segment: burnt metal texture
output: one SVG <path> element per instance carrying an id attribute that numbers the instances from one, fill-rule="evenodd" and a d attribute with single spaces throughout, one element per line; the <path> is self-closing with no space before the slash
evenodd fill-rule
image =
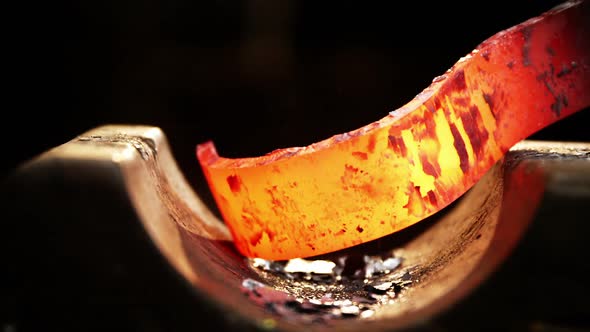
<path id="1" fill-rule="evenodd" d="M 335 253 L 293 261 L 268 261 L 243 258 L 234 248 L 228 230 L 200 200 L 178 170 L 162 130 L 149 126 L 111 126 L 98 127 L 24 164 L 2 183 L 4 267 L 2 325 L 3 331 L 176 331 L 207 330 L 362 331 L 418 330 L 422 331 L 498 329 L 509 330 L 572 330 L 587 328 L 584 318 L 590 316 L 586 299 L 590 292 L 586 279 L 590 269 L 585 259 L 590 181 L 590 144 L 526 141 L 519 144 L 463 197 L 438 214 L 396 234 Z"/>

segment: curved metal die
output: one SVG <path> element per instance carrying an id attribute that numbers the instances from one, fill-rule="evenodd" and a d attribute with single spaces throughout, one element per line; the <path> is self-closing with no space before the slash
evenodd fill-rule
<path id="1" fill-rule="evenodd" d="M 292 311 L 287 303 L 277 304 L 277 296 L 306 300 L 322 298 L 335 289 L 339 297 L 354 300 L 363 289 L 356 281 L 339 280 L 337 285 L 311 280 L 297 280 L 258 269 L 234 250 L 228 230 L 205 206 L 187 183 L 177 167 L 162 131 L 155 127 L 111 125 L 97 128 L 47 152 L 22 166 L 3 185 L 4 202 L 8 202 L 6 223 L 13 268 L 6 297 L 12 305 L 5 326 L 19 330 L 42 327 L 46 330 L 101 330 L 119 327 L 152 331 L 202 329 L 204 320 L 216 329 L 259 329 L 356 331 L 360 329 L 383 330 L 406 329 L 473 328 L 512 323 L 516 320 L 507 310 L 520 302 L 493 308 L 500 317 L 485 320 L 486 306 L 503 293 L 495 288 L 510 277 L 527 276 L 526 272 L 510 270 L 512 262 L 537 250 L 522 251 L 537 233 L 537 244 L 557 236 L 568 236 L 568 248 L 576 248 L 584 240 L 567 225 L 578 225 L 590 216 L 585 207 L 590 200 L 590 143 L 521 142 L 463 197 L 441 213 L 401 232 L 335 255 L 359 255 L 393 253 L 404 260 L 391 277 L 404 277 L 404 286 L 389 301 L 371 305 L 371 315 L 333 315 L 316 322 L 308 311 Z M 254 298 L 244 295 L 244 279 L 262 282 L 268 290 Z M 574 313 L 585 316 L 588 312 L 576 306 L 577 296 L 570 291 Z M 569 269 L 584 271 L 585 265 L 576 260 L 567 260 Z M 548 243 L 555 253 L 565 249 L 561 243 Z M 532 316 L 524 314 L 519 318 L 527 322 Z M 566 216 L 565 220 L 556 220 L 556 213 Z"/>

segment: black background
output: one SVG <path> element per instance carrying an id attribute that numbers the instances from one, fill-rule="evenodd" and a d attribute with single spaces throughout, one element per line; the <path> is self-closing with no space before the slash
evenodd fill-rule
<path id="1" fill-rule="evenodd" d="M 2 111 L 2 174 L 12 171 L 19 164 L 94 127 L 110 123 L 155 125 L 161 127 L 168 136 L 174 155 L 187 178 L 208 203 L 212 203 L 195 156 L 195 145 L 212 138 L 222 156 L 239 157 L 259 155 L 278 148 L 304 145 L 368 124 L 407 102 L 482 41 L 497 32 L 548 10 L 561 1 L 534 0 L 461 3 L 457 2 L 386 1 L 382 2 L 239 0 L 100 0 L 73 1 L 18 2 L 18 9 L 4 11 L 14 22 L 6 31 L 12 44 L 5 44 L 3 50 L 10 58 L 3 67 L 17 75 L 6 79 L 8 96 Z M 484 292 L 485 307 L 467 301 L 460 317 L 450 316 L 457 322 L 495 318 L 498 307 L 519 315 L 521 307 L 543 318 L 551 312 L 572 324 L 571 307 L 581 308 L 586 304 L 587 266 L 583 245 L 587 233 L 575 218 L 580 205 L 565 204 L 546 206 L 543 212 L 551 222 L 535 229 L 539 236 L 508 265 L 513 273 L 498 274 L 514 287 L 498 292 L 493 283 Z M 28 247 L 31 260 L 21 259 L 36 282 L 25 302 L 34 303 L 36 292 L 54 292 L 62 297 L 88 290 L 68 283 L 78 277 L 69 261 L 84 262 L 85 256 L 78 253 L 86 242 L 88 247 L 102 240 L 59 234 L 77 244 L 47 237 L 57 220 L 40 220 L 27 237 L 16 237 L 7 231 L 4 238 Z M 586 128 L 590 115 L 587 109 L 532 136 L 536 139 L 590 141 L 590 135 Z M 77 247 L 70 260 L 52 261 L 39 254 L 51 250 L 42 241 L 62 243 L 66 251 Z M 169 285 L 146 273 L 144 282 L 156 293 L 167 293 Z M 150 261 L 142 247 L 119 250 L 139 262 Z M 98 275 L 89 274 L 98 294 L 110 285 Z M 116 227 L 117 243 L 130 243 L 129 232 Z M 558 217 L 571 222 L 562 228 L 553 226 Z M 97 216 L 95 227 L 112 227 Z M 569 256 L 569 243 L 576 243 L 581 247 Z M 559 301 L 545 301 L 548 291 Z M 59 280 L 63 289 L 46 281 Z M 572 288 L 563 293 L 556 285 Z M 118 202 L 118 196 L 106 201 Z M 559 268 L 548 268 L 554 262 Z M 14 268 L 6 263 L 9 273 Z M 15 250 L 1 250 L 13 254 Z"/>
<path id="2" fill-rule="evenodd" d="M 20 4 L 23 8 L 15 11 L 17 44 L 6 53 L 17 56 L 15 64 L 7 63 L 17 73 L 8 90 L 16 89 L 17 102 L 5 109 L 4 152 L 4 171 L 9 171 L 19 164 L 96 126 L 112 123 L 156 125 L 162 128 L 170 140 L 173 152 L 189 181 L 211 203 L 194 153 L 196 144 L 212 138 L 221 155 L 229 157 L 255 156 L 280 148 L 305 145 L 371 123 L 407 102 L 482 41 L 497 32 L 548 10 L 561 1 L 498 1 L 471 5 L 451 2 L 369 2 L 193 0 L 153 1 L 64 1 Z M 533 138 L 588 141 L 590 137 L 584 126 L 589 118 L 588 112 L 582 112 L 537 134 Z"/>

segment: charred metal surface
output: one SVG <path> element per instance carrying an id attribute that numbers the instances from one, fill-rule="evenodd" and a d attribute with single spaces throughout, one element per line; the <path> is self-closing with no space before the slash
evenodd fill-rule
<path id="1" fill-rule="evenodd" d="M 323 259 L 295 259 L 277 262 L 260 259 L 249 259 L 249 265 L 263 282 L 247 279 L 243 280 L 242 287 L 250 299 L 284 319 L 303 324 L 330 324 L 335 320 L 353 318 L 366 319 L 372 317 L 381 306 L 393 303 L 401 292 L 413 282 L 411 270 L 402 268 L 402 258 L 393 256 L 393 252 L 385 251 L 379 256 L 362 255 L 362 261 L 357 261 L 359 256 L 343 254 L 333 260 Z"/>
<path id="2" fill-rule="evenodd" d="M 526 28 L 522 29 L 522 34 L 524 39 L 524 43 L 522 49 L 522 62 L 523 66 L 527 67 L 531 65 L 530 54 L 530 47 L 532 31 L 533 29 L 530 27 L 524 27 Z"/>

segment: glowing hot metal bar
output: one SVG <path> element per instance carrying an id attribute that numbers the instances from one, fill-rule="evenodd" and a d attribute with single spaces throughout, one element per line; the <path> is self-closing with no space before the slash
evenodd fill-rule
<path id="1" fill-rule="evenodd" d="M 306 147 L 277 150 L 264 156 L 253 158 L 231 159 L 219 157 L 211 141 L 197 146 L 197 155 L 217 204 L 232 233 L 236 246 L 244 255 L 276 260 L 311 256 L 343 249 L 393 233 L 417 222 L 442 209 L 465 192 L 515 144 L 538 130 L 590 105 L 590 14 L 589 5 L 581 1 L 572 1 L 495 35 L 486 40 L 407 104 L 378 121 L 354 131 L 338 135 Z"/>

